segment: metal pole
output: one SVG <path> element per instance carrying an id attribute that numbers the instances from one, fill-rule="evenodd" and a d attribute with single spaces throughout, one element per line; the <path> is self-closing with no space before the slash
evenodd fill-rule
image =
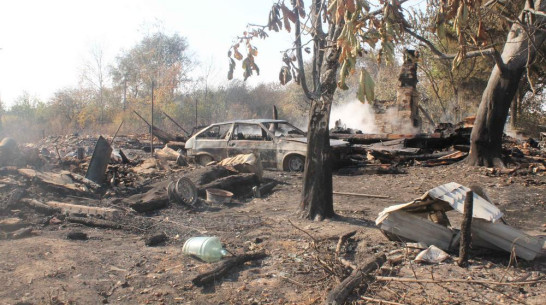
<path id="1" fill-rule="evenodd" d="M 151 154 L 152 158 L 154 156 L 153 145 L 153 137 L 154 137 L 153 133 L 154 121 L 153 123 L 154 105 L 154 81 L 152 81 L 151 100 L 151 124 L 150 128 L 151 142 L 150 141 Z"/>
<path id="2" fill-rule="evenodd" d="M 124 120 L 122 120 L 111 141 L 109 144 L 112 145 L 120 129 L 124 122 Z"/>
<path id="3" fill-rule="evenodd" d="M 197 120 L 198 122 L 198 112 L 197 108 L 198 100 L 196 97 L 195 102 L 195 127 L 199 126 L 198 125 Z"/>

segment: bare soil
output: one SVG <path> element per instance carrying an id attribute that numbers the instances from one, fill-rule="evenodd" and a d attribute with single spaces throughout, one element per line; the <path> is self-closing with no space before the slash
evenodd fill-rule
<path id="1" fill-rule="evenodd" d="M 296 218 L 303 175 L 266 170 L 265 176 L 280 182 L 273 193 L 262 199 L 244 199 L 225 206 L 212 206 L 202 202 L 194 209 L 175 205 L 145 215 L 127 211 L 118 221 L 124 225 L 122 230 L 99 229 L 63 222 L 57 223 L 46 216 L 35 216 L 33 237 L 0 240 L 0 303 L 5 304 L 322 304 L 329 291 L 350 273 L 350 269 L 333 258 L 339 236 L 354 230 L 358 233 L 343 246 L 341 256 L 356 266 L 371 256 L 404 248 L 403 244 L 389 241 L 375 225 L 377 214 L 385 207 L 415 199 L 431 188 L 452 181 L 468 186 L 475 184 L 482 186 L 492 200 L 504 213 L 508 223 L 533 235 L 544 235 L 546 219 L 546 177 L 542 175 L 516 176 L 487 176 L 487 170 L 457 164 L 431 168 L 409 167 L 406 174 L 390 175 L 334 176 L 334 191 L 387 195 L 389 199 L 366 198 L 334 195 L 336 218 L 320 222 L 315 222 Z M 374 304 L 370 298 L 405 304 L 543 304 L 546 299 L 545 282 L 521 285 L 472 284 L 459 282 L 413 283 L 374 281 L 364 291 L 364 285 L 352 293 L 348 300 L 349 304 Z M 456 265 L 457 253 L 450 253 L 452 257 L 442 264 L 424 265 L 412 262 L 410 252 L 402 262 L 395 265 L 385 264 L 378 275 L 440 280 L 445 279 L 483 280 L 497 282 L 536 280 L 546 276 L 546 261 L 542 258 L 531 262 L 511 259 L 509 252 L 473 251 L 468 269 Z M 229 251 L 238 254 L 250 251 L 266 250 L 268 258 L 250 262 L 231 270 L 227 277 L 218 278 L 213 286 L 202 288 L 193 286 L 191 280 L 200 273 L 211 269 L 215 265 L 199 261 L 182 253 L 182 244 L 191 236 L 218 236 Z M 163 232 L 170 238 L 165 245 L 151 247 L 145 246 L 145 237 Z M 67 233 L 74 231 L 86 232 L 90 239 L 82 241 L 66 239 Z"/>

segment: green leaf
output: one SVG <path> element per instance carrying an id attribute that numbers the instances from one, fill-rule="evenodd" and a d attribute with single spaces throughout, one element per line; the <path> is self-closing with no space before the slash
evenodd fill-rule
<path id="1" fill-rule="evenodd" d="M 359 88 L 357 92 L 357 97 L 363 104 L 367 101 L 372 104 L 374 100 L 374 82 L 373 80 L 367 71 L 363 68 L 362 68 L 360 73 L 359 82 Z"/>

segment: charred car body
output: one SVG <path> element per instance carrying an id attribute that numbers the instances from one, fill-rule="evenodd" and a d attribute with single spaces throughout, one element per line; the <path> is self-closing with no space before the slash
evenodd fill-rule
<path id="1" fill-rule="evenodd" d="M 185 146 L 188 157 L 195 158 L 196 162 L 204 165 L 212 161 L 219 161 L 225 158 L 241 154 L 254 153 L 258 155 L 264 167 L 290 171 L 303 171 L 307 149 L 307 139 L 304 132 L 284 120 L 257 119 L 255 120 L 240 120 L 213 124 L 201 130 L 187 140 Z M 341 159 L 348 151 L 348 143 L 340 140 L 330 140 L 335 159 Z"/>

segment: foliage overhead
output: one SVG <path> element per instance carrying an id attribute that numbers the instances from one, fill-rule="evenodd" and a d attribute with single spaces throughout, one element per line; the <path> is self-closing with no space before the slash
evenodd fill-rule
<path id="1" fill-rule="evenodd" d="M 337 84 L 338 88 L 344 90 L 348 89 L 346 79 L 358 69 L 361 74 L 357 96 L 361 102 L 374 100 L 373 90 L 364 90 L 373 88 L 373 81 L 365 67 L 357 67 L 357 59 L 373 50 L 377 55 L 377 61 L 394 62 L 395 46 L 406 43 L 408 35 L 417 37 L 439 57 L 451 60 L 452 69 L 459 67 L 465 58 L 477 55 L 469 52 L 490 49 L 495 45 L 495 38 L 491 34 L 492 24 L 486 22 L 492 5 L 502 6 L 498 14 L 505 14 L 513 4 L 509 2 L 473 0 L 428 0 L 427 5 L 436 8 L 430 32 L 440 39 L 451 39 L 456 45 L 455 55 L 446 55 L 425 37 L 416 34 L 413 27 L 407 20 L 414 18 L 415 10 L 403 10 L 402 5 L 408 0 L 382 0 L 375 2 L 364 0 L 313 0 L 310 6 L 310 14 L 306 13 L 304 0 L 280 0 L 272 6 L 266 25 L 249 25 L 247 29 L 230 48 L 228 53 L 229 63 L 228 79 L 232 79 L 238 61 L 242 61 L 243 75 L 245 80 L 258 70 L 255 60 L 257 55 L 256 48 L 253 44 L 255 38 L 265 39 L 271 31 L 277 32 L 282 31 L 292 32 L 293 28 L 303 28 L 303 33 L 296 34 L 294 46 L 285 52 L 282 59 L 283 64 L 279 73 L 279 81 L 283 85 L 293 80 L 300 85 L 303 66 L 296 60 L 298 51 L 312 52 L 310 48 L 301 44 L 301 38 L 311 36 L 313 40 L 327 41 L 324 48 L 335 48 L 340 51 L 338 59 L 341 66 L 338 71 Z M 331 40 L 327 40 L 326 34 L 321 31 L 323 26 L 329 29 L 334 28 L 338 30 Z M 246 55 L 241 54 L 241 45 L 245 45 Z M 325 51 L 314 49 L 315 53 Z M 373 11 L 371 7 L 380 7 Z"/>

